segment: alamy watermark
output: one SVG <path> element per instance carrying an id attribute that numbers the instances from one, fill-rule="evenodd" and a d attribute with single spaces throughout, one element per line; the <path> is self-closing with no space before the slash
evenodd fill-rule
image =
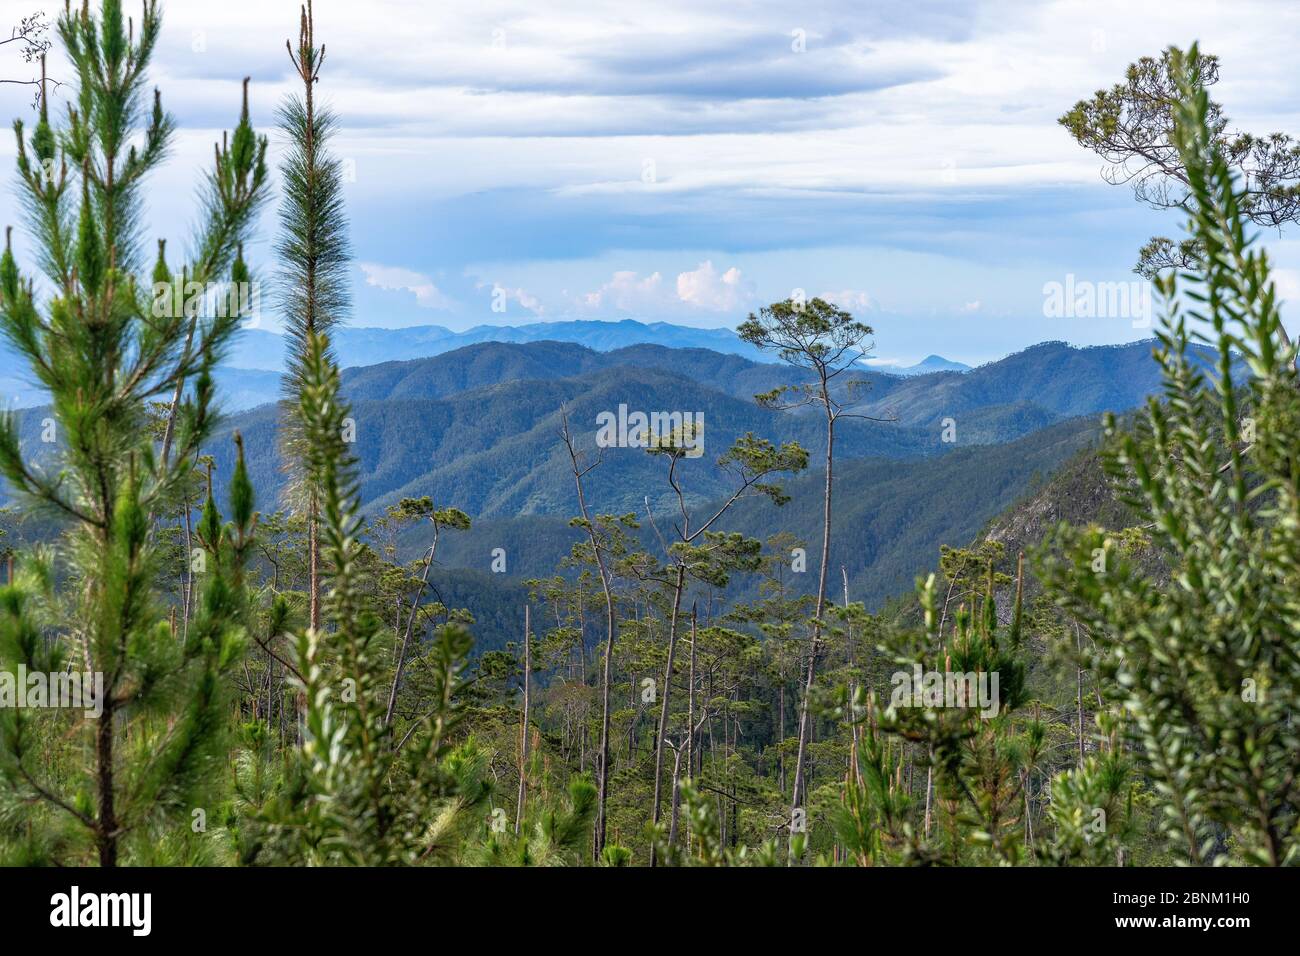
<path id="1" fill-rule="evenodd" d="M 87 718 L 97 719 L 103 714 L 104 693 L 103 672 L 28 672 L 25 665 L 19 664 L 16 672 L 0 671 L 0 708 L 53 709 L 81 709 Z"/>
<path id="2" fill-rule="evenodd" d="M 704 451 L 704 412 L 629 411 L 627 404 L 619 404 L 617 411 L 602 411 L 596 417 L 596 445 L 601 448 L 681 448 L 686 458 L 700 458 Z"/>
<path id="3" fill-rule="evenodd" d="M 899 670 L 890 677 L 893 688 L 890 704 L 892 708 L 930 707 L 966 708 L 977 707 L 982 718 L 996 717 L 1000 709 L 999 672 L 953 672 L 925 671 L 920 664 L 914 664 L 911 670 Z"/>
<path id="4" fill-rule="evenodd" d="M 202 283 L 195 281 L 183 281 L 179 278 L 169 282 L 155 283 L 153 287 L 152 313 L 155 318 L 178 318 L 184 316 L 210 315 L 222 318 L 235 317 L 242 318 L 248 326 L 258 326 L 261 316 L 261 291 L 259 282 Z"/>
<path id="5" fill-rule="evenodd" d="M 95 928 L 112 927 L 130 928 L 134 937 L 150 936 L 151 925 L 152 895 L 147 892 L 83 892 L 74 884 L 67 893 L 55 893 L 50 899 L 51 910 L 49 921 L 52 927 L 63 928 L 91 927 Z"/>
<path id="6" fill-rule="evenodd" d="M 1154 295 L 1151 283 L 1143 280 L 1099 282 L 1078 279 L 1072 273 L 1065 275 L 1065 282 L 1049 281 L 1041 289 L 1044 297 L 1043 314 L 1047 318 L 1130 319 L 1133 328 L 1149 328 L 1152 322 L 1154 307 Z"/>

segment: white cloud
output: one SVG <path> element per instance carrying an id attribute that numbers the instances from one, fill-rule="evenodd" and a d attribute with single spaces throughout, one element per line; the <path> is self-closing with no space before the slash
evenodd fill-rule
<path id="1" fill-rule="evenodd" d="M 676 284 L 678 298 L 688 305 L 711 311 L 722 312 L 732 311 L 741 307 L 753 297 L 752 285 L 744 280 L 740 270 L 734 266 L 719 275 L 711 260 L 705 260 L 693 271 L 679 273 Z"/>
<path id="2" fill-rule="evenodd" d="M 493 283 L 490 288 L 494 302 L 499 300 L 508 303 L 512 300 L 535 315 L 539 317 L 545 314 L 546 308 L 539 298 L 523 288 L 506 286 L 499 283 Z M 481 288 L 486 284 L 479 284 Z M 505 310 L 508 311 L 508 304 Z"/>
<path id="3" fill-rule="evenodd" d="M 1234 122 L 1250 129 L 1286 128 L 1296 111 L 1290 56 L 1298 12 L 1267 0 L 1224 5 L 1211 0 L 1186 0 L 1173 30 L 1165 6 L 1109 0 L 939 2 L 930 15 L 869 4 L 817 4 L 800 14 L 810 40 L 805 54 L 790 53 L 789 9 L 779 3 L 757 3 L 742 16 L 688 0 L 668 0 L 651 6 L 608 0 L 573 11 L 551 1 L 523 7 L 513 0 L 431 6 L 416 0 L 378 0 L 373 6 L 325 5 L 317 10 L 319 35 L 336 38 L 324 87 L 345 123 L 339 146 L 355 131 L 360 174 L 402 191 L 379 164 L 396 149 L 401 160 L 421 157 L 406 174 L 464 190 L 541 185 L 573 194 L 641 190 L 641 157 L 657 159 L 660 192 L 720 187 L 960 195 L 995 188 L 1098 182 L 1096 161 L 1063 134 L 1054 121 L 1072 102 L 1120 79 L 1131 60 L 1195 36 L 1224 59 L 1224 80 L 1216 91 Z M 255 74 L 256 104 L 273 104 L 288 87 L 281 53 L 264 38 L 292 32 L 295 16 L 258 0 L 233 0 L 220 6 L 169 6 L 160 51 L 162 87 L 187 112 L 229 122 L 242 71 Z M 388 44 L 391 23 L 403 23 L 403 44 Z M 203 34 L 208 55 L 194 55 L 191 39 Z M 379 45 L 387 51 L 379 60 L 366 54 Z"/>
<path id="4" fill-rule="evenodd" d="M 746 306 L 754 297 L 753 284 L 743 277 L 740 268 L 733 266 L 720 273 L 711 260 L 704 260 L 696 269 L 679 273 L 671 286 L 659 271 L 644 275 L 632 270 L 617 271 L 598 288 L 579 297 L 577 305 L 587 311 L 614 309 L 643 314 L 687 314 L 691 312 L 733 312 Z"/>
<path id="5" fill-rule="evenodd" d="M 1290 269 L 1274 269 L 1272 275 L 1276 288 L 1277 296 L 1287 304 L 1300 304 L 1300 270 Z"/>
<path id="6" fill-rule="evenodd" d="M 874 303 L 866 291 L 846 289 L 836 292 L 822 292 L 818 297 L 833 304 L 839 308 L 850 311 L 864 311 L 874 308 Z"/>
<path id="7" fill-rule="evenodd" d="M 320 90 L 341 118 L 336 153 L 356 163 L 357 180 L 346 185 L 360 253 L 371 260 L 408 263 L 430 275 L 372 264 L 368 284 L 412 295 L 422 308 L 454 310 L 479 297 L 441 273 L 490 256 L 504 274 L 536 291 L 512 290 L 512 314 L 544 308 L 660 310 L 677 321 L 711 322 L 743 300 L 744 282 L 727 287 L 726 274 L 676 273 L 709 255 L 723 267 L 749 249 L 789 251 L 821 241 L 954 251 L 1027 249 L 1068 271 L 1087 261 L 1082 245 L 1057 246 L 1079 223 L 1056 220 L 1084 208 L 1127 264 L 1138 239 L 1177 231 L 1176 217 L 1150 227 L 1098 226 L 1103 209 L 1127 203 L 1128 191 L 1103 185 L 1096 157 L 1077 146 L 1055 120 L 1072 102 L 1120 80 L 1129 61 L 1196 37 L 1223 60 L 1223 80 L 1214 90 L 1235 127 L 1261 132 L 1300 129 L 1293 45 L 1300 26 L 1300 5 L 1266 0 L 1185 0 L 1172 20 L 1167 5 L 1114 0 L 928 0 L 921 4 L 866 4 L 835 0 L 799 8 L 764 0 L 737 9 L 689 0 L 595 0 L 580 7 L 550 1 L 486 0 L 430 6 L 425 0 L 375 0 L 367 4 L 317 4 L 317 33 L 331 50 Z M 209 164 L 216 131 L 237 117 L 240 77 L 251 73 L 254 121 L 269 132 L 275 103 L 295 88 L 281 44 L 297 27 L 297 10 L 258 0 L 228 0 L 219 5 L 168 3 L 151 77 L 182 126 L 172 162 L 150 188 L 156 195 L 189 196 L 197 164 Z M 876 297 L 905 308 L 923 304 L 950 316 L 969 298 L 989 301 L 983 315 L 1004 313 L 1015 294 L 983 277 L 958 282 L 948 270 L 913 291 L 896 275 L 869 276 L 847 255 L 815 272 L 742 261 L 765 295 L 780 297 L 793 285 L 832 289 L 869 281 Z M 596 291 L 570 298 L 524 264 L 587 258 L 593 264 L 564 278 L 567 289 Z M 642 247 L 681 257 L 639 264 L 643 272 L 611 275 L 632 231 Z M 28 89 L 0 85 L 7 115 L 30 115 Z M 173 209 L 158 202 L 149 226 L 179 242 Z M 430 228 L 440 215 L 467 217 L 474 229 Z M 0 190 L 0 221 L 21 216 L 9 190 Z M 807 28 L 807 52 L 792 52 L 790 31 Z M 655 159 L 656 183 L 641 181 L 644 159 Z M 0 136 L 0 163 L 13 157 L 13 139 Z M 1300 285 L 1291 285 L 1288 310 L 1300 310 Z M 544 216 L 556 232 L 532 228 Z"/>
<path id="8" fill-rule="evenodd" d="M 603 0 L 573 10 L 553 1 L 527 5 L 511 0 L 429 6 L 421 0 L 376 0 L 371 5 L 325 4 L 316 9 L 318 36 L 332 38 L 322 90 L 342 118 L 338 151 L 358 162 L 358 189 L 389 195 L 463 194 L 493 188 L 553 189 L 562 195 L 641 190 L 641 159 L 654 156 L 660 175 L 654 193 L 722 188 L 958 197 L 991 189 L 1098 183 L 1096 159 L 1075 145 L 1054 121 L 1074 101 L 1118 80 L 1131 60 L 1196 36 L 1223 59 L 1223 81 L 1216 90 L 1234 123 L 1260 132 L 1294 126 L 1297 113 L 1291 54 L 1300 8 L 1263 0 L 1186 0 L 1172 26 L 1166 5 L 1113 0 L 939 2 L 925 12 L 876 4 L 819 3 L 799 12 L 809 39 L 806 53 L 791 53 L 789 8 L 774 1 L 747 6 L 743 15 L 692 0 L 668 0 L 652 5 Z M 254 117 L 265 126 L 271 105 L 293 86 L 278 41 L 294 32 L 297 12 L 258 0 L 230 0 L 219 5 L 169 4 L 154 71 L 168 103 L 188 129 L 230 123 L 237 109 L 239 76 L 252 73 Z M 19 87 L 0 94 L 16 110 L 25 109 L 28 91 Z M 199 157 L 209 157 L 212 137 L 204 132 Z M 390 42 L 393 23 L 402 24 L 402 43 Z"/>
<path id="9" fill-rule="evenodd" d="M 359 262 L 358 266 L 365 276 L 366 284 L 387 291 L 401 291 L 413 294 L 418 305 L 424 308 L 444 310 L 452 307 L 452 301 L 437 288 L 429 276 L 408 269 L 366 262 Z"/>
<path id="10" fill-rule="evenodd" d="M 664 292 L 662 276 L 658 271 L 642 278 L 636 271 L 616 271 L 610 280 L 597 289 L 584 295 L 579 303 L 583 308 L 592 309 L 613 308 L 623 311 L 643 311 L 650 308 L 662 307 Z"/>

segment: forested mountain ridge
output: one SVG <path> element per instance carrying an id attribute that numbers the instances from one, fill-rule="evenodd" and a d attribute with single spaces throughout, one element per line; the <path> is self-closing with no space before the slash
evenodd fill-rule
<path id="1" fill-rule="evenodd" d="M 638 365 L 676 371 L 744 399 L 789 379 L 789 370 L 749 348 L 732 350 L 715 336 L 666 334 L 661 324 L 587 322 L 579 323 L 540 323 L 528 327 L 533 336 L 515 341 L 469 340 L 433 334 L 439 327 L 396 329 L 342 328 L 339 351 L 346 391 L 351 398 L 439 397 L 476 386 L 518 379 L 566 377 L 599 368 Z M 893 400 L 908 421 L 996 404 L 1038 400 L 1050 411 L 1066 417 L 1111 408 L 1128 408 L 1153 385 L 1148 341 L 1086 349 L 1051 341 L 973 369 L 932 356 L 920 364 L 902 369 L 864 364 L 854 371 L 854 377 L 869 382 L 877 412 Z M 284 337 L 254 328 L 237 331 L 229 354 L 215 372 L 223 409 L 237 413 L 279 399 Z M 0 391 L 15 408 L 43 405 L 44 396 L 18 358 L 0 342 Z M 594 331 L 575 342 L 561 339 L 566 325 L 619 327 L 621 335 L 602 335 Z M 554 327 L 554 338 L 542 335 L 546 327 Z M 376 335 L 384 344 L 381 349 L 370 342 Z M 726 330 L 688 330 L 699 334 Z"/>
<path id="2" fill-rule="evenodd" d="M 516 325 L 480 325 L 458 332 L 435 324 L 395 328 L 352 326 L 340 329 L 336 344 L 342 368 L 435 356 L 478 343 L 527 343 L 550 341 L 578 344 L 596 351 L 609 351 L 651 341 L 672 348 L 701 348 L 761 360 L 762 354 L 739 339 L 731 328 L 701 328 L 665 322 L 643 322 L 631 319 L 614 320 L 566 320 L 540 321 Z M 274 370 L 281 368 L 284 336 L 256 328 L 234 344 L 229 364 L 242 368 Z"/>
<path id="3" fill-rule="evenodd" d="M 430 358 L 346 370 L 341 380 L 353 403 L 363 469 L 361 498 L 367 508 L 382 508 L 404 496 L 427 494 L 476 516 L 567 513 L 571 506 L 569 480 L 558 440 L 560 408 L 567 407 L 574 426 L 590 445 L 598 415 L 619 408 L 704 413 L 706 460 L 689 464 L 686 494 L 699 503 L 719 495 L 721 477 L 711 461 L 743 433 L 816 447 L 823 425 L 809 415 L 784 415 L 757 407 L 752 395 L 799 380 L 791 368 L 705 350 L 642 345 L 601 353 L 571 343 L 542 342 L 523 345 L 488 342 Z M 861 410 L 888 422 L 846 421 L 837 444 L 843 457 L 905 459 L 946 453 L 954 447 L 1010 441 L 1067 418 L 1130 409 L 1159 387 L 1147 342 L 1082 350 L 1051 342 L 968 372 L 941 372 L 906 379 L 874 372 L 852 373 L 868 383 Z M 600 509 L 639 512 L 647 492 L 654 499 L 672 494 L 657 477 L 655 463 L 637 449 L 607 448 L 602 481 L 592 489 Z M 283 483 L 273 440 L 275 410 L 265 407 L 231 416 L 226 432 L 237 428 L 249 437 L 248 467 L 268 494 Z M 221 440 L 214 443 L 219 486 L 233 461 Z"/>
<path id="4" fill-rule="evenodd" d="M 836 488 L 842 504 L 835 516 L 832 558 L 838 581 L 841 567 L 847 573 L 850 597 L 872 609 L 912 587 L 917 575 L 934 569 L 941 544 L 965 545 L 977 543 L 986 524 L 999 522 L 1025 496 L 1053 488 L 1051 477 L 1061 465 L 1091 451 L 1100 432 L 1100 422 L 1090 417 L 1057 423 L 1010 443 L 956 449 L 937 459 L 898 461 L 871 458 L 843 461 L 837 472 Z M 579 538 L 565 515 L 502 516 L 481 519 L 468 533 L 447 538 L 439 545 L 440 565 L 447 569 L 488 570 L 494 548 L 502 548 L 509 559 L 502 580 L 534 578 L 550 574 Z M 720 528 L 764 540 L 783 531 L 806 546 L 815 545 L 820 532 L 816 490 L 823 477 L 815 472 L 786 483 L 792 502 L 781 509 L 761 500 L 748 501 L 720 523 Z M 429 547 L 429 530 L 416 526 L 400 535 L 400 553 L 412 560 Z M 758 579 L 738 574 L 733 583 L 734 597 L 752 596 Z M 813 575 L 791 575 L 790 588 L 805 594 L 816 585 Z M 655 546 L 654 530 L 644 522 L 637 539 L 649 550 Z M 591 474 L 593 488 L 601 482 L 603 465 Z M 716 509 L 721 502 L 705 502 L 699 510 Z"/>
<path id="5" fill-rule="evenodd" d="M 783 415 L 756 405 L 751 396 L 793 378 L 789 369 L 704 350 L 681 350 L 645 345 L 603 354 L 567 343 L 484 344 L 434 358 L 348 370 L 341 380 L 353 398 L 363 504 L 375 514 L 404 496 L 427 494 L 478 517 L 542 514 L 567 515 L 572 507 L 571 486 L 558 439 L 562 406 L 590 445 L 597 416 L 624 404 L 634 409 L 704 412 L 706 455 L 683 466 L 688 500 L 702 504 L 721 494 L 721 474 L 712 462 L 736 438 L 748 432 L 777 441 L 797 440 L 809 448 L 819 443 L 822 425 L 810 415 Z M 1015 439 L 1062 419 L 1061 415 L 1028 401 L 975 408 L 966 398 L 951 441 L 945 441 L 943 418 L 925 419 L 919 409 L 930 392 L 906 380 L 868 373 L 870 399 L 881 404 L 906 386 L 907 402 L 881 414 L 897 414 L 898 422 L 846 421 L 838 442 L 844 458 L 912 459 L 944 454 L 956 447 Z M 246 464 L 257 485 L 262 508 L 274 508 L 286 479 L 276 438 L 279 406 L 269 405 L 231 416 L 211 443 L 215 487 L 221 494 L 233 469 L 233 451 L 228 436 L 239 430 L 246 438 Z M 658 463 L 638 448 L 606 448 L 600 481 L 592 486 L 593 503 L 607 511 L 641 511 L 647 494 L 656 502 L 671 496 Z M 48 410 L 36 407 L 16 413 L 22 443 L 38 459 L 49 455 L 53 446 L 41 441 Z M 951 397 L 955 372 L 924 377 Z M 1002 390 L 999 397 L 1016 397 L 1014 386 Z"/>
<path id="6" fill-rule="evenodd" d="M 440 502 L 483 517 L 505 514 L 568 514 L 572 507 L 571 486 L 559 441 L 561 408 L 583 429 L 588 447 L 594 442 L 597 416 L 625 405 L 633 409 L 704 412 L 706 455 L 691 464 L 689 497 L 699 503 L 719 495 L 721 476 L 713 461 L 735 438 L 748 432 L 778 441 L 816 441 L 817 421 L 801 416 L 782 416 L 674 373 L 654 368 L 623 367 L 602 369 L 568 378 L 509 381 L 453 393 L 444 399 L 411 398 L 357 401 L 353 408 L 362 471 L 361 492 L 366 508 L 379 509 L 404 496 L 431 494 Z M 654 482 L 655 496 L 672 494 L 655 479 L 660 467 L 638 447 L 605 448 L 602 484 L 593 488 L 595 506 L 608 511 L 640 510 L 648 482 Z M 938 430 L 855 421 L 844 433 L 845 454 L 903 458 L 938 454 L 945 448 Z M 239 429 L 248 440 L 248 468 L 270 495 L 283 483 L 272 437 L 277 419 L 274 406 L 231 417 L 226 429 Z M 217 477 L 228 474 L 233 460 L 217 442 Z"/>
<path id="7" fill-rule="evenodd" d="M 1080 348 L 1061 342 L 1046 342 L 966 372 L 942 371 L 904 377 L 866 368 L 853 368 L 850 377 L 868 383 L 864 404 L 871 413 L 893 412 L 904 425 L 936 421 L 939 417 L 995 406 L 1031 402 L 1060 417 L 1132 408 L 1159 389 L 1159 380 L 1151 360 L 1152 341 L 1145 340 L 1121 345 Z M 542 342 L 525 345 L 494 343 L 471 346 L 435 357 L 346 369 L 342 380 L 346 395 L 355 400 L 401 397 L 443 397 L 460 390 L 518 379 L 563 378 L 599 369 L 629 366 L 664 369 L 745 399 L 770 388 L 799 380 L 796 371 L 780 363 L 755 361 L 706 349 L 673 347 L 644 343 L 601 353 L 572 343 Z M 1203 346 L 1191 352 L 1203 362 L 1213 357 Z"/>

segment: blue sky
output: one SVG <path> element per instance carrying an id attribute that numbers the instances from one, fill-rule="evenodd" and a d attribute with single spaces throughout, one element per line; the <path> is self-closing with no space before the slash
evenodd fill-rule
<path id="1" fill-rule="evenodd" d="M 1117 81 L 1133 58 L 1196 39 L 1224 61 L 1216 95 L 1240 129 L 1300 132 L 1293 50 L 1300 33 L 1296 3 L 1187 3 L 1105 2 L 699 2 L 424 2 L 319 0 L 316 33 L 328 48 L 321 93 L 342 118 L 336 149 L 349 165 L 348 197 L 356 256 L 354 325 L 471 325 L 575 318 L 664 320 L 696 326 L 733 326 L 750 310 L 798 290 L 832 297 L 876 327 L 879 359 L 910 363 L 932 352 L 977 363 L 1050 338 L 1092 345 L 1147 336 L 1127 319 L 1046 319 L 1042 287 L 1069 274 L 1093 282 L 1129 281 L 1138 246 L 1153 234 L 1178 232 L 1176 216 L 1139 208 L 1128 190 L 1101 182 L 1098 161 L 1074 145 L 1054 120 L 1080 97 Z M 233 121 L 241 76 L 252 75 L 255 121 L 270 130 L 273 106 L 291 87 L 283 41 L 297 29 L 293 2 L 171 0 L 154 77 L 182 128 L 172 162 L 156 182 L 153 229 L 183 244 L 197 167 L 208 159 L 215 131 Z M 1300 239 L 1269 236 L 1284 296 L 1300 298 Z M 0 101 L 12 116 L 29 110 L 27 90 L 5 86 Z M 0 219 L 17 221 L 9 192 L 0 199 Z M 4 76 L 20 75 L 24 64 L 0 55 Z M 269 233 L 252 252 L 269 270 Z M 0 161 L 13 157 L 9 137 L 0 142 Z M 492 311 L 494 289 L 507 310 Z"/>

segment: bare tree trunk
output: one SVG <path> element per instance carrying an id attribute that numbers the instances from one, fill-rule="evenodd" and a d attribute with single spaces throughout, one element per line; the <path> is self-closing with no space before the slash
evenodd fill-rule
<path id="1" fill-rule="evenodd" d="M 435 559 L 439 533 L 438 526 L 435 521 L 433 541 L 427 554 L 419 586 L 412 597 L 411 604 L 396 663 L 395 672 L 386 711 L 384 722 L 386 726 L 391 723 L 395 708 L 397 696 L 402 678 L 408 647 L 413 634 L 414 623 L 418 613 L 420 600 L 426 588 L 432 563 Z"/>
<path id="2" fill-rule="evenodd" d="M 657 826 L 660 818 L 661 788 L 663 765 L 663 754 L 669 716 L 670 693 L 676 646 L 676 638 L 681 599 L 685 581 L 685 566 L 679 563 L 674 590 L 674 598 L 670 621 L 666 664 L 661 699 L 661 705 L 655 744 L 655 763 L 652 811 L 652 825 Z M 650 866 L 657 866 L 656 845 L 652 840 Z"/>
<path id="3" fill-rule="evenodd" d="M 680 770 L 683 753 L 683 749 L 679 747 L 674 749 L 674 761 L 672 777 L 670 824 L 668 839 L 668 846 L 670 850 L 676 843 L 679 819 L 680 793 Z M 652 853 L 652 862 L 654 858 Z"/>
<path id="4" fill-rule="evenodd" d="M 780 789 L 783 794 L 786 783 L 786 770 L 784 750 L 784 738 L 786 726 L 785 711 L 785 696 L 786 682 L 783 674 L 780 678 L 779 697 L 779 727 L 778 740 Z"/>
<path id="5" fill-rule="evenodd" d="M 1076 668 L 1076 691 L 1078 746 L 1078 764 L 1081 769 L 1083 765 L 1085 756 L 1083 695 L 1083 668 L 1079 663 Z M 1075 620 L 1074 625 L 1076 633 L 1076 652 L 1081 655 L 1081 636 L 1079 624 Z"/>
<path id="6" fill-rule="evenodd" d="M 185 590 L 183 604 L 182 629 L 182 638 L 186 639 L 188 635 L 188 626 L 193 606 L 194 573 L 193 564 L 193 538 L 192 519 L 189 499 L 187 494 L 185 501 L 184 528 L 185 533 L 186 567 Z"/>
<path id="7" fill-rule="evenodd" d="M 607 606 L 607 635 L 602 676 L 602 719 L 598 761 L 599 771 L 597 823 L 595 833 L 595 842 L 597 857 L 602 853 L 605 843 L 606 817 L 606 807 L 608 791 L 608 779 L 610 720 L 610 689 L 612 678 L 612 659 L 615 636 L 615 616 L 613 598 L 607 580 L 603 584 Z M 602 580 L 606 576 L 602 568 Z"/>
<path id="8" fill-rule="evenodd" d="M 117 855 L 118 825 L 115 813 L 115 805 L 113 751 L 114 747 L 113 734 L 115 713 L 110 700 L 105 702 L 96 733 L 98 817 L 96 824 L 96 838 L 100 867 L 117 867 Z"/>
<path id="9" fill-rule="evenodd" d="M 1031 798 L 1032 778 L 1032 774 L 1030 770 L 1026 770 L 1024 783 L 1025 803 L 1026 833 L 1026 842 L 1032 855 L 1034 848 L 1034 836 L 1032 822 L 1032 803 Z"/>
<path id="10" fill-rule="evenodd" d="M 579 590 L 578 606 L 579 622 L 579 640 L 581 663 L 580 674 L 581 684 L 585 689 L 588 664 L 586 642 L 586 633 L 585 598 Z M 584 706 L 578 728 L 579 746 L 579 773 L 585 772 L 587 752 L 587 714 Z"/>
<path id="11" fill-rule="evenodd" d="M 858 686 L 856 676 L 850 685 L 850 733 L 851 737 L 850 756 L 850 769 L 854 783 L 860 785 L 862 781 L 859 756 L 860 746 L 860 727 L 856 713 L 852 711 L 853 702 L 856 702 Z M 847 645 L 850 667 L 856 670 L 856 662 L 851 625 L 847 625 Z M 843 593 L 844 607 L 847 611 L 850 605 L 848 580 L 846 568 L 842 566 Z"/>
<path id="12" fill-rule="evenodd" d="M 932 816 L 933 778 L 933 750 L 929 751 L 930 764 L 927 768 L 926 789 L 926 796 L 924 818 L 924 835 L 927 839 L 930 833 Z"/>
<path id="13" fill-rule="evenodd" d="M 597 565 L 605 600 L 607 629 L 602 680 L 602 720 L 600 750 L 598 758 L 598 795 L 596 824 L 594 830 L 594 854 L 598 860 L 605 845 L 607 817 L 606 809 L 608 792 L 610 712 L 610 688 L 612 677 L 612 660 L 616 631 L 615 608 L 610 580 L 597 534 L 586 504 L 582 478 L 586 472 L 580 467 L 567 422 L 567 416 L 562 409 L 563 437 L 571 459 L 580 510 L 593 552 L 593 558 Z"/>
<path id="14" fill-rule="evenodd" d="M 688 710 L 687 767 L 687 776 L 692 777 L 694 773 L 695 747 L 695 703 L 697 612 L 696 604 L 693 603 L 691 614 L 691 643 L 689 665 Z"/>
<path id="15" fill-rule="evenodd" d="M 697 605 L 693 602 L 691 614 L 691 643 L 689 663 L 688 710 L 686 752 L 687 750 L 687 777 L 693 779 L 695 772 L 696 751 L 695 744 L 696 732 L 695 713 L 696 659 L 697 622 Z M 687 826 L 687 848 L 691 845 L 690 821 L 688 817 Z M 674 806 L 674 820 L 678 809 Z M 679 800 L 675 794 L 674 801 Z"/>
<path id="16" fill-rule="evenodd" d="M 803 696 L 800 705 L 799 737 L 791 803 L 791 821 L 800 807 L 803 794 L 807 743 L 809 735 L 809 699 L 814 681 L 822 620 L 825 604 L 831 533 L 834 435 L 835 418 L 831 409 L 826 379 L 823 373 L 821 385 L 823 401 L 827 411 L 828 430 L 825 457 L 825 478 L 823 510 L 823 539 L 818 588 Z"/>
<path id="17" fill-rule="evenodd" d="M 638 706 L 637 699 L 635 675 L 631 675 L 633 679 L 629 680 L 629 709 L 632 713 L 632 719 L 628 730 L 627 747 L 627 759 L 629 764 L 634 763 L 638 727 L 642 708 Z"/>
<path id="18" fill-rule="evenodd" d="M 530 608 L 525 604 L 523 702 L 521 728 L 521 737 L 518 792 L 515 828 L 515 834 L 518 835 L 524 814 L 524 810 L 527 791 L 527 778 L 529 723 L 531 668 L 530 643 Z"/>

